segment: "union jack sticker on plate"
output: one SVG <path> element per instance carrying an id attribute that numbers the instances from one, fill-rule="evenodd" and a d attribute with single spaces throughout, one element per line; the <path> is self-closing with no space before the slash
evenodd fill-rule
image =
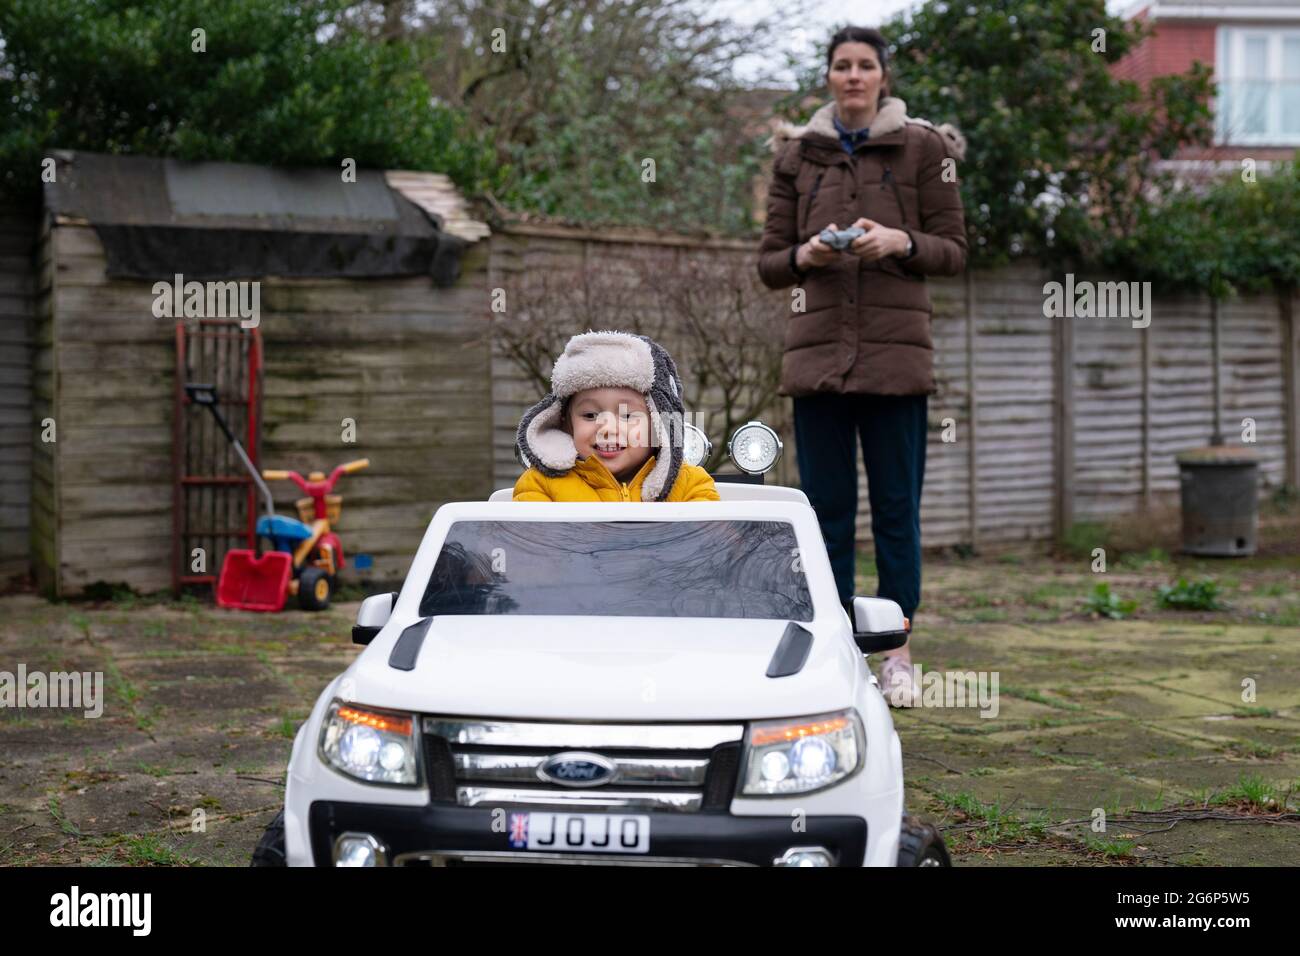
<path id="1" fill-rule="evenodd" d="M 509 824 L 509 841 L 512 848 L 525 848 L 528 843 L 528 831 L 529 813 L 511 813 Z"/>

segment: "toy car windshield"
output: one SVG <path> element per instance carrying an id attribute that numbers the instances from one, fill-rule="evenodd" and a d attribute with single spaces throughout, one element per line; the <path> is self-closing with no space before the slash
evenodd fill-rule
<path id="1" fill-rule="evenodd" d="M 812 602 L 800 562 L 794 526 L 787 522 L 768 520 L 636 521 L 500 521 L 468 520 L 451 524 L 420 604 L 420 616 L 500 614 L 752 618 L 809 621 L 813 616 Z"/>

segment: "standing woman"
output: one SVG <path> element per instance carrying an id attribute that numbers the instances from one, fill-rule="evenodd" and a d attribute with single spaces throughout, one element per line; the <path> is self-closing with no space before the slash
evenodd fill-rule
<path id="1" fill-rule="evenodd" d="M 802 286 L 802 311 L 796 296 L 786 325 L 780 394 L 792 396 L 800 482 L 818 516 L 840 595 L 852 618 L 857 503 L 856 442 L 860 437 L 867 476 L 880 596 L 895 600 L 911 621 L 921 598 L 920 506 L 926 450 L 928 396 L 935 392 L 930 301 L 925 276 L 960 274 L 966 262 L 965 222 L 955 165 L 965 155 L 965 141 L 957 129 L 906 116 L 905 102 L 889 95 L 890 74 L 886 39 L 876 30 L 850 26 L 833 35 L 827 53 L 827 86 L 833 99 L 816 111 L 805 127 L 781 126 L 772 140 L 776 154 L 758 263 L 761 280 L 772 289 Z M 909 707 L 919 696 L 912 669 L 910 643 L 884 658 L 879 678 L 890 702 Z M 839 252 L 818 240 L 821 229 L 865 228 L 848 249 Z"/>

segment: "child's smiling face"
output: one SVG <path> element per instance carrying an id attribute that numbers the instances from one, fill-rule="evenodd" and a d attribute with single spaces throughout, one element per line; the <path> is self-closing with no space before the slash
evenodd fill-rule
<path id="1" fill-rule="evenodd" d="M 569 410 L 569 424 L 578 455 L 583 458 L 595 455 L 619 480 L 625 480 L 636 472 L 649 458 L 652 452 L 649 412 L 644 395 L 633 389 L 620 387 L 607 387 L 582 390 L 572 397 Z"/>

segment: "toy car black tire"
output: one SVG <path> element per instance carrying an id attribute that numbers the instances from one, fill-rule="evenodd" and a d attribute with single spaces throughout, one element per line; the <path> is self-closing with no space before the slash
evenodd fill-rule
<path id="1" fill-rule="evenodd" d="M 298 599 L 300 608 L 310 611 L 319 611 L 328 608 L 333 589 L 329 575 L 323 569 L 316 567 L 310 567 L 303 570 L 299 577 Z"/>
<path id="2" fill-rule="evenodd" d="M 897 866 L 902 867 L 936 866 L 951 867 L 951 861 L 941 836 L 932 824 L 925 823 L 910 815 L 904 813 L 900 835 Z"/>
<path id="3" fill-rule="evenodd" d="M 285 821 L 283 808 L 266 828 L 253 852 L 249 867 L 282 867 L 287 866 L 285 839 Z"/>

